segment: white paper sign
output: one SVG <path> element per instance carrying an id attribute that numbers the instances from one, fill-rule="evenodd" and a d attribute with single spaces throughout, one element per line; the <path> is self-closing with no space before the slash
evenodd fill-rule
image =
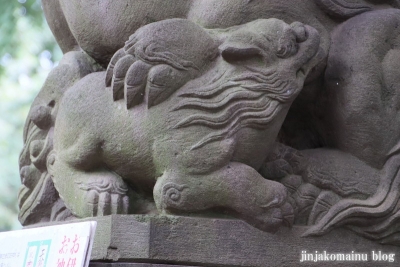
<path id="1" fill-rule="evenodd" d="M 0 267 L 88 267 L 96 227 L 97 223 L 93 221 L 89 222 L 74 223 L 54 226 L 36 228 L 0 233 Z"/>

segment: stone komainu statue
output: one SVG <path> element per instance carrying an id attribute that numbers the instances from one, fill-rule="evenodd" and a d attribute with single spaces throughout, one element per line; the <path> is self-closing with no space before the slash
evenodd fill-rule
<path id="1" fill-rule="evenodd" d="M 282 225 L 311 225 L 306 234 L 319 235 L 343 225 L 366 237 L 383 243 L 400 244 L 396 229 L 399 222 L 399 174 L 398 146 L 400 131 L 398 122 L 399 50 L 399 1 L 292 0 L 286 2 L 275 0 L 249 1 L 235 0 L 105 1 L 102 7 L 86 1 L 47 0 L 43 2 L 46 17 L 64 54 L 62 61 L 50 74 L 33 104 L 24 129 L 24 147 L 20 159 L 22 187 L 19 194 L 20 220 L 23 225 L 111 214 L 177 214 L 208 213 L 218 217 L 221 212 L 241 219 L 262 230 L 274 232 Z"/>

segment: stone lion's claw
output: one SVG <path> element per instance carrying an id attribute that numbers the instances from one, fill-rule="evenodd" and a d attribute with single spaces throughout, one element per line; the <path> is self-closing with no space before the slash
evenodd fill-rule
<path id="1" fill-rule="evenodd" d="M 148 64 L 142 61 L 136 61 L 130 66 L 125 75 L 124 91 L 124 95 L 126 106 L 128 109 L 142 102 L 145 93 L 146 81 L 151 65 Z"/>
<path id="2" fill-rule="evenodd" d="M 129 198 L 128 196 L 124 196 L 122 199 L 122 210 L 121 214 L 128 214 L 129 212 Z"/>
<path id="3" fill-rule="evenodd" d="M 125 195 L 115 194 L 111 194 L 111 214 L 128 214 L 129 201 L 129 197 Z"/>
<path id="4" fill-rule="evenodd" d="M 128 214 L 129 202 L 129 198 L 128 196 L 115 193 L 103 192 L 99 193 L 95 190 L 89 190 L 86 196 L 86 199 L 89 206 L 90 212 L 92 217 L 98 216 L 102 216 L 114 214 Z"/>
<path id="5" fill-rule="evenodd" d="M 110 193 L 106 192 L 103 192 L 99 194 L 98 210 L 98 214 L 96 215 L 101 216 L 110 215 L 111 213 L 111 197 Z"/>
<path id="6" fill-rule="evenodd" d="M 116 214 L 121 213 L 121 196 L 118 194 L 111 194 L 111 214 Z"/>
<path id="7" fill-rule="evenodd" d="M 106 87 L 111 86 L 114 70 L 115 65 L 118 61 L 120 59 L 124 56 L 126 55 L 126 53 L 124 49 L 122 48 L 118 50 L 111 59 L 109 64 L 107 68 L 105 81 Z"/>
<path id="8" fill-rule="evenodd" d="M 128 70 L 131 66 L 131 65 L 135 63 L 135 58 L 131 55 L 126 55 L 121 58 L 118 61 L 115 65 L 113 72 L 111 87 L 112 88 L 113 96 L 114 101 L 125 98 L 124 97 L 124 93 L 125 77 Z"/>
<path id="9" fill-rule="evenodd" d="M 89 213 L 90 213 L 92 217 L 96 216 L 97 214 L 99 198 L 99 195 L 97 191 L 95 190 L 91 190 L 87 192 L 86 196 L 86 200 L 88 204 Z"/>

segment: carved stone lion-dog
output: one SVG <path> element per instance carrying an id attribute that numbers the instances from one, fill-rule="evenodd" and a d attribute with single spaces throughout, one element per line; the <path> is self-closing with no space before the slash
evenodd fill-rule
<path id="1" fill-rule="evenodd" d="M 106 72 L 98 72 L 88 75 L 66 91 L 60 104 L 54 131 L 54 148 L 47 158 L 47 167 L 58 193 L 75 216 L 82 217 L 120 213 L 157 212 L 173 214 L 222 211 L 243 219 L 252 225 L 266 231 L 274 231 L 283 224 L 291 225 L 293 221 L 293 209 L 288 200 L 286 189 L 282 184 L 264 178 L 256 171 L 267 157 L 290 106 L 303 87 L 307 73 L 321 60 L 320 37 L 315 29 L 297 22 L 289 25 L 277 19 L 263 19 L 222 30 L 206 30 L 191 21 L 183 19 L 171 19 L 149 24 L 139 29 L 113 58 Z"/>

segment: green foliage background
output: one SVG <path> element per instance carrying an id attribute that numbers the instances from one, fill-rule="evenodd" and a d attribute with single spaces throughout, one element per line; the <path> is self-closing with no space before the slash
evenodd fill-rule
<path id="1" fill-rule="evenodd" d="M 23 144 L 22 139 L 22 129 L 31 104 L 49 72 L 61 58 L 62 54 L 53 37 L 44 19 L 40 0 L 0 0 L 0 6 L 2 10 L 0 14 L 0 231 L 4 231 L 21 228 L 17 218 L 18 209 L 17 204 L 17 196 L 20 183 L 18 160 Z"/>

